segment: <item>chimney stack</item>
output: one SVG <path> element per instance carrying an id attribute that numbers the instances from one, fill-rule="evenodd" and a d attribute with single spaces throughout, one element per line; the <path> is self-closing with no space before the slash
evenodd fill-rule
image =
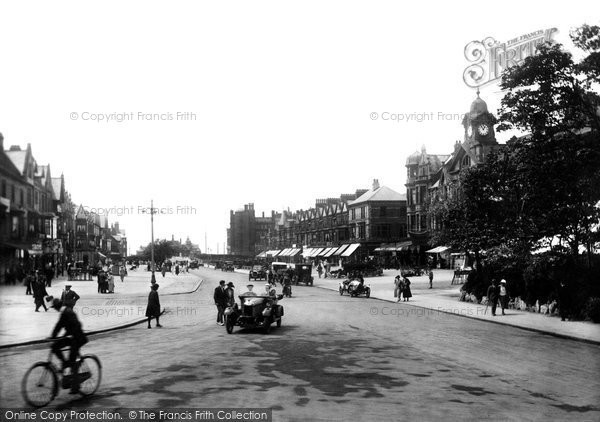
<path id="1" fill-rule="evenodd" d="M 379 183 L 378 179 L 374 179 L 373 181 L 372 190 L 374 191 L 378 189 L 379 189 L 380 186 Z"/>

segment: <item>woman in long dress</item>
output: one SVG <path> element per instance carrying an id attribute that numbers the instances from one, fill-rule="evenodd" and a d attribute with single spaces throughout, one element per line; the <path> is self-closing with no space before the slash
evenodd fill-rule
<path id="1" fill-rule="evenodd" d="M 404 284 L 403 295 L 404 301 L 409 301 L 409 298 L 413 296 L 412 295 L 410 287 L 411 282 L 410 281 L 408 278 L 404 277 L 403 282 L 404 280 Z"/>
<path id="2" fill-rule="evenodd" d="M 158 292 L 157 292 L 159 285 L 155 283 L 151 285 L 151 290 L 149 294 L 147 307 L 145 316 L 148 318 L 148 329 L 152 328 L 150 324 L 152 317 L 156 318 L 156 327 L 162 327 L 159 322 L 160 310 L 160 304 Z"/>

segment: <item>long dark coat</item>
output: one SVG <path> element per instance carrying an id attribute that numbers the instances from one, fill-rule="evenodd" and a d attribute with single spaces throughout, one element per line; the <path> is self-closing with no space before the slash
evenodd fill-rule
<path id="1" fill-rule="evenodd" d="M 146 312 L 146 317 L 156 317 L 160 316 L 160 304 L 158 292 L 156 290 L 152 290 L 149 294 L 147 307 Z"/>

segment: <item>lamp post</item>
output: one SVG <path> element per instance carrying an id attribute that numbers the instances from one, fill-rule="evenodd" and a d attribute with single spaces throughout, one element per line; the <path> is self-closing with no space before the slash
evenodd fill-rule
<path id="1" fill-rule="evenodd" d="M 154 251 L 154 245 L 153 224 L 153 217 L 154 211 L 153 204 L 153 200 L 151 200 L 151 206 L 150 210 L 151 216 L 151 283 L 156 283 L 155 272 Z"/>

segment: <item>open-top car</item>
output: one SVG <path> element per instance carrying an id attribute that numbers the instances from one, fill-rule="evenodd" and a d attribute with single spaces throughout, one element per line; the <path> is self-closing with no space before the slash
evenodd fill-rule
<path id="1" fill-rule="evenodd" d="M 271 325 L 275 323 L 280 328 L 284 311 L 284 307 L 276 303 L 282 299 L 284 295 L 277 295 L 277 297 L 266 295 L 251 296 L 247 295 L 239 295 L 240 307 L 237 303 L 225 310 L 225 325 L 227 333 L 232 334 L 235 325 L 244 328 L 261 328 L 267 335 L 270 331 Z"/>
<path id="2" fill-rule="evenodd" d="M 249 273 L 249 280 L 265 280 L 267 279 L 267 275 L 266 271 L 264 267 L 260 265 L 254 265 L 251 269 Z"/>
<path id="3" fill-rule="evenodd" d="M 341 296 L 346 292 L 352 297 L 361 296 L 363 295 L 368 298 L 370 297 L 371 290 L 370 286 L 360 282 L 360 281 L 355 279 L 351 280 L 346 280 L 340 281 L 339 286 L 339 292 Z"/>
<path id="4" fill-rule="evenodd" d="M 348 292 L 352 298 L 353 297 L 363 295 L 369 299 L 370 295 L 371 290 L 369 285 L 366 285 L 358 280 L 351 280 L 348 286 Z"/>

